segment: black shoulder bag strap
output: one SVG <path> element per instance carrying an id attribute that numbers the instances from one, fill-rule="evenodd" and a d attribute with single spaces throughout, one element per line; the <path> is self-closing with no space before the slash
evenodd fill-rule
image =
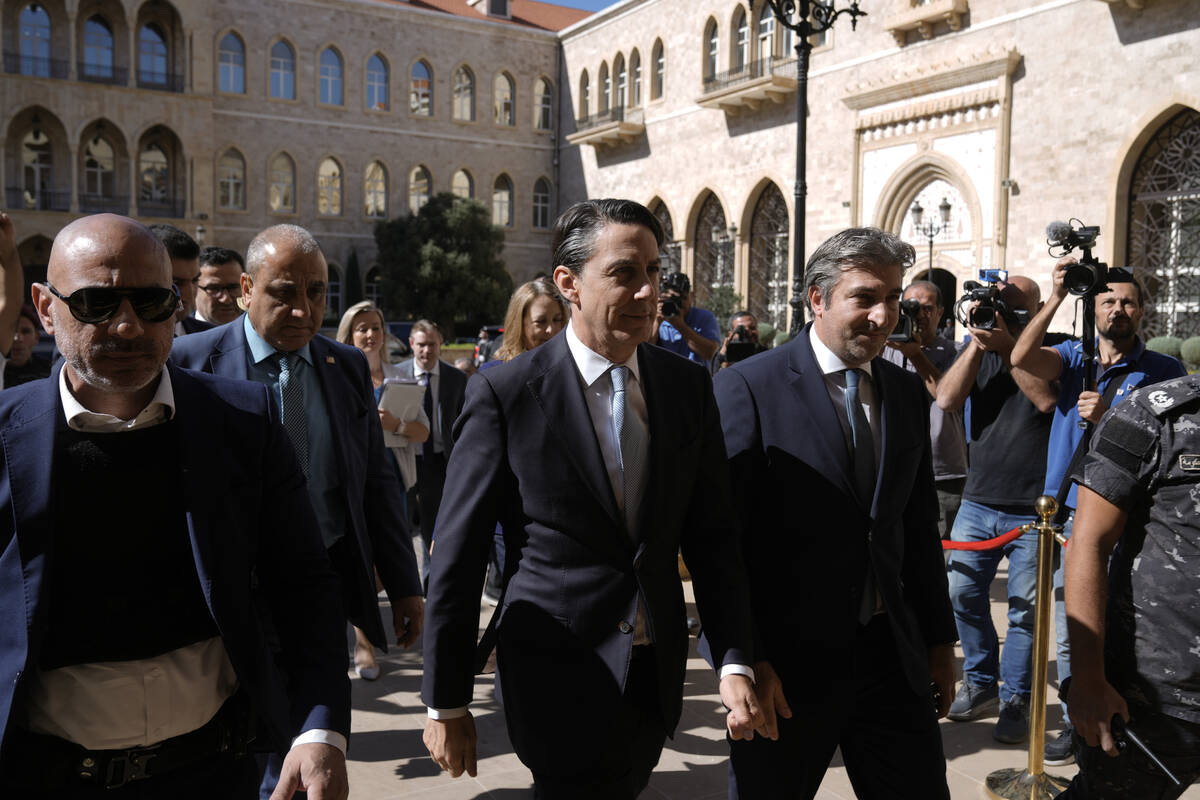
<path id="1" fill-rule="evenodd" d="M 1053 521 L 1057 524 L 1064 524 L 1070 512 L 1069 508 L 1065 505 L 1065 501 L 1069 494 L 1072 482 L 1072 476 L 1081 463 L 1087 452 L 1095 425 L 1088 423 L 1080 440 L 1073 453 L 1056 496 L 1058 510 Z M 1124 375 L 1132 371 L 1132 367 L 1127 364 L 1113 370 L 1110 374 L 1108 384 L 1102 395 L 1103 402 L 1107 408 L 1111 408 L 1113 400 L 1117 391 L 1124 383 L 1122 379 Z"/>

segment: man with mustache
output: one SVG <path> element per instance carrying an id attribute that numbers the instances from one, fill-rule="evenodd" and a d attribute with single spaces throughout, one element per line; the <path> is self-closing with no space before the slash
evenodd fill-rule
<path id="1" fill-rule="evenodd" d="M 1087 369 L 1081 341 L 1070 340 L 1049 348 L 1041 343 L 1053 317 L 1069 293 L 1064 280 L 1069 267 L 1079 261 L 1069 255 L 1056 262 L 1051 298 L 1023 331 L 1011 353 L 1012 364 L 1045 381 L 1059 381 L 1060 389 L 1048 443 L 1045 493 L 1054 497 L 1061 490 L 1076 450 L 1085 435 L 1081 420 L 1095 426 L 1111 405 L 1121 404 L 1136 387 L 1146 386 L 1187 374 L 1180 362 L 1173 357 L 1148 350 L 1137 334 L 1144 311 L 1143 289 L 1139 281 L 1109 282 L 1109 290 L 1080 300 L 1095 303 L 1096 339 L 1095 390 L 1085 390 L 1084 381 Z M 1057 642 L 1057 674 L 1060 685 L 1070 674 L 1070 654 L 1063 597 L 1063 568 L 1060 563 L 1055 572 L 1055 622 Z M 1045 763 L 1053 765 L 1073 763 L 1072 730 L 1064 701 L 1065 725 L 1056 740 L 1046 745 Z M 1065 499 L 1067 519 L 1063 535 L 1070 536 L 1078 488 L 1072 485 Z"/>

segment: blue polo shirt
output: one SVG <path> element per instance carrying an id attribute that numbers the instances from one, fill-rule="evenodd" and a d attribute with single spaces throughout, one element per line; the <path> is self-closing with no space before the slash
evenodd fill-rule
<path id="1" fill-rule="evenodd" d="M 677 354 L 707 366 L 709 362 L 691 350 L 683 336 L 673 325 L 664 320 L 661 324 L 658 332 L 659 346 Z M 697 333 L 706 338 L 718 342 L 722 339 L 719 325 L 714 314 L 707 310 L 694 306 L 684 315 L 684 322 Z"/>
<path id="2" fill-rule="evenodd" d="M 1084 363 L 1082 343 L 1073 339 L 1053 346 L 1063 360 L 1058 403 L 1053 416 L 1047 454 L 1045 493 L 1051 496 L 1057 495 L 1073 454 L 1083 436 L 1077 404 L 1079 396 L 1084 389 Z M 1176 358 L 1146 349 L 1139 336 L 1133 350 L 1123 359 L 1097 375 L 1097 391 L 1103 395 L 1114 378 L 1122 382 L 1112 399 L 1112 407 L 1120 404 L 1133 389 L 1154 384 L 1187 374 L 1183 366 Z M 1072 484 L 1065 504 L 1073 510 L 1076 506 L 1077 486 Z"/>

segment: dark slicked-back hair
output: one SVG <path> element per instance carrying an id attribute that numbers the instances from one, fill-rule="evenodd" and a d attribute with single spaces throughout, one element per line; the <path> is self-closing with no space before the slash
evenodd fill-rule
<path id="1" fill-rule="evenodd" d="M 190 260 L 197 259 L 200 254 L 200 247 L 191 236 L 173 225 L 161 223 L 148 225 L 149 230 L 163 243 L 170 258 L 177 260 Z"/>
<path id="2" fill-rule="evenodd" d="M 240 253 L 232 249 L 216 246 L 206 246 L 200 251 L 199 261 L 201 266 L 213 265 L 214 266 L 219 266 L 233 262 L 236 262 L 245 271 L 245 263 Z"/>
<path id="3" fill-rule="evenodd" d="M 902 275 L 916 261 L 913 247 L 894 234 L 871 227 L 846 229 L 832 236 L 820 245 L 809 259 L 805 272 L 806 287 L 805 303 L 811 313 L 812 309 L 808 290 L 814 286 L 818 288 L 824 301 L 828 301 L 843 272 L 849 269 L 895 265 L 899 267 Z"/>
<path id="4" fill-rule="evenodd" d="M 573 205 L 560 215 L 555 224 L 552 240 L 554 266 L 564 266 L 577 275 L 581 273 L 584 264 L 592 257 L 596 238 L 603 227 L 609 224 L 630 224 L 645 227 L 654 235 L 658 247 L 662 247 L 664 236 L 661 224 L 647 208 L 634 201 L 619 199 L 600 199 L 584 201 Z"/>

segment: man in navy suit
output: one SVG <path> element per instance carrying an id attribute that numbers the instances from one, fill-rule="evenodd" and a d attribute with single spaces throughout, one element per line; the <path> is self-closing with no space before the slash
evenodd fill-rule
<path id="1" fill-rule="evenodd" d="M 187 233 L 170 224 L 158 223 L 148 227 L 165 246 L 172 265 L 173 282 L 180 295 L 181 301 L 176 314 L 175 336 L 181 336 L 213 328 L 212 323 L 194 317 L 197 292 L 201 271 L 199 261 L 200 247 Z"/>
<path id="2" fill-rule="evenodd" d="M 52 248 L 46 282 L 31 289 L 39 315 L 64 357 L 50 377 L 0 393 L 0 664 L 1 796 L 14 798 L 253 797 L 258 784 L 253 749 L 287 751 L 278 800 L 303 783 L 312 799 L 347 797 L 344 751 L 349 728 L 349 698 L 338 582 L 323 551 L 293 450 L 262 388 L 166 367 L 178 298 L 165 249 L 147 228 L 121 216 L 99 215 L 75 221 L 61 231 Z M 274 655 L 257 622 L 270 618 L 279 641 Z"/>
<path id="3" fill-rule="evenodd" d="M 931 464 L 927 398 L 919 378 L 879 357 L 897 321 L 903 271 L 913 262 L 913 249 L 895 236 L 869 227 L 842 231 L 818 247 L 806 266 L 807 299 L 815 320 L 787 345 L 731 366 L 719 373 L 715 388 L 729 456 L 757 633 L 755 669 L 760 700 L 769 719 L 780 711 L 779 739 L 731 743 L 736 798 L 813 798 L 835 749 L 839 746 L 858 797 L 949 798 L 938 721 L 954 696 L 953 646 L 956 635 L 937 527 L 938 508 Z"/>
<path id="4" fill-rule="evenodd" d="M 557 220 L 553 240 L 556 285 L 573 308 L 569 326 L 549 342 L 470 381 L 436 533 L 424 649 L 423 699 L 430 710 L 424 739 L 435 761 L 453 775 L 476 774 L 475 727 L 469 712 L 476 658 L 491 648 L 476 646 L 480 594 L 496 521 L 503 525 L 507 553 L 505 586 L 494 623 L 498 675 L 510 737 L 518 756 L 532 770 L 537 798 L 634 799 L 646 785 L 665 741 L 679 721 L 688 641 L 677 555 L 681 547 L 693 576 L 696 599 L 721 676 L 720 690 L 734 739 L 763 726 L 751 684 L 749 607 L 728 493 L 728 471 L 708 370 L 647 343 L 656 315 L 662 229 L 651 213 L 630 200 L 598 200 L 576 204 Z"/>

